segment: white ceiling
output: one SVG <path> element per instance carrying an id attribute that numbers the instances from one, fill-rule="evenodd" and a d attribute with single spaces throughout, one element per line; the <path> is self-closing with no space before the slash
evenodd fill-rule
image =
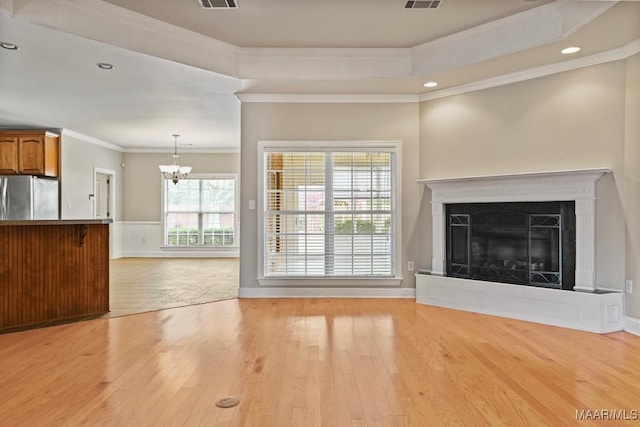
<path id="1" fill-rule="evenodd" d="M 122 147 L 150 148 L 167 146 L 172 148 L 174 141 L 172 133 L 182 134 L 178 142 L 204 148 L 214 147 L 223 148 L 237 147 L 239 139 L 239 103 L 234 94 L 240 87 L 240 80 L 203 70 L 26 23 L 0 15 L 0 39 L 20 45 L 17 51 L 0 49 L 0 97 L 0 127 L 38 127 L 67 129 Z M 116 68 L 108 72 L 97 67 L 100 62 L 115 64 Z"/>
<path id="2" fill-rule="evenodd" d="M 195 150 L 238 149 L 240 140 L 240 99 L 285 100 L 297 96 L 307 99 L 381 99 L 416 100 L 464 90 L 481 81 L 536 75 L 616 59 L 637 51 L 640 38 L 640 1 L 553 0 L 445 0 L 439 10 L 403 10 L 401 0 L 240 0 L 237 10 L 203 10 L 195 0 L 0 0 L 0 41 L 18 44 L 18 51 L 0 50 L 0 127 L 33 127 L 64 128 L 132 151 L 172 147 L 174 132 L 182 135 L 179 141 Z M 569 45 L 582 45 L 582 52 L 565 58 L 558 50 Z M 115 69 L 107 72 L 95 66 L 100 62 L 114 63 Z M 437 80 L 440 86 L 430 91 L 421 85 L 428 80 Z"/>
<path id="3" fill-rule="evenodd" d="M 554 0 L 445 0 L 439 10 L 417 9 L 404 9 L 405 0 L 237 0 L 239 7 L 235 10 L 223 10 L 203 9 L 198 0 L 186 0 L 178 3 L 174 0 L 106 0 L 107 2 L 207 36 L 241 47 L 286 48 L 386 48 L 411 47 L 548 3 Z"/>

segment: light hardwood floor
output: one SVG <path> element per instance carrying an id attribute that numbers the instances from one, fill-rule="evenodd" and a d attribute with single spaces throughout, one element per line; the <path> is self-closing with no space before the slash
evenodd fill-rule
<path id="1" fill-rule="evenodd" d="M 0 425 L 7 426 L 226 426 L 230 425 L 265 426 L 409 426 L 470 425 L 552 426 L 577 425 L 576 410 L 625 410 L 628 419 L 640 408 L 640 338 L 623 332 L 601 335 L 415 304 L 412 300 L 335 299 L 234 299 L 225 301 L 0 335 Z M 213 404 L 218 398 L 240 397 L 240 406 L 221 410 Z M 620 425 L 598 420 L 583 425 Z"/>

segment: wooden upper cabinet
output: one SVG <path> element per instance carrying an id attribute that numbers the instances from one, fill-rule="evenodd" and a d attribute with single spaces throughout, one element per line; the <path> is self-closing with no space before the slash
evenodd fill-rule
<path id="1" fill-rule="evenodd" d="M 4 136 L 0 135 L 0 174 L 15 174 L 19 172 L 18 165 L 18 137 Z"/>
<path id="2" fill-rule="evenodd" d="M 44 174 L 44 137 L 38 136 L 19 137 L 19 171 L 24 174 L 40 175 Z"/>
<path id="3" fill-rule="evenodd" d="M 13 173 L 54 177 L 58 177 L 59 169 L 59 136 L 53 133 L 45 131 L 8 131 L 0 131 L 0 173 Z"/>

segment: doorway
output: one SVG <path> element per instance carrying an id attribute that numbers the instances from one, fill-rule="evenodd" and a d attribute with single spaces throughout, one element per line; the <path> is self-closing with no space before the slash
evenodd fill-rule
<path id="1" fill-rule="evenodd" d="M 94 167 L 93 212 L 94 219 L 110 219 L 115 222 L 115 172 L 111 170 Z M 114 237 L 113 222 L 109 225 L 110 231 L 109 244 L 110 258 L 113 258 Z"/>
<path id="2" fill-rule="evenodd" d="M 111 213 L 109 204 L 110 200 L 110 194 L 111 176 L 107 174 L 96 172 L 95 189 L 95 198 L 94 219 L 106 219 L 111 218 Z"/>

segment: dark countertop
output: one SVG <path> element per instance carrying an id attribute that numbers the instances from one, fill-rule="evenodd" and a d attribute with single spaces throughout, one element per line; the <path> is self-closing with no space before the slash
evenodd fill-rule
<path id="1" fill-rule="evenodd" d="M 5 226 L 39 226 L 44 225 L 48 226 L 65 225 L 92 225 L 109 224 L 114 221 L 111 219 L 73 219 L 69 220 L 0 220 L 0 227 Z"/>

